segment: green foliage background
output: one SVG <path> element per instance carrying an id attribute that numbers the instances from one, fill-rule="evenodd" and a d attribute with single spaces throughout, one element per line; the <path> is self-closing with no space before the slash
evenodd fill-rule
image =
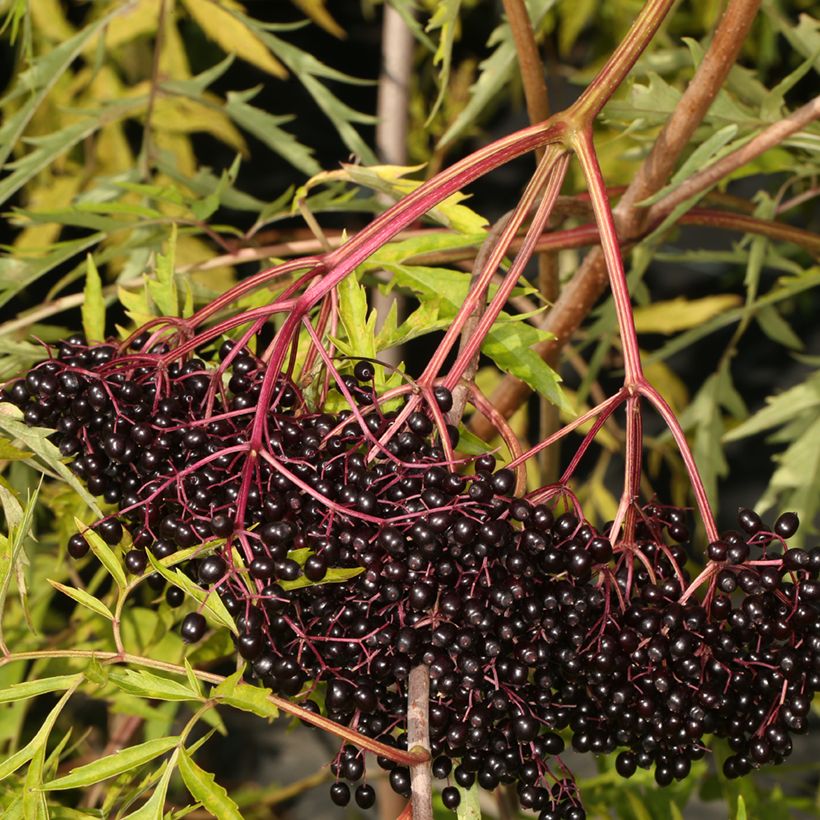
<path id="1" fill-rule="evenodd" d="M 285 244 L 301 228 L 300 210 L 333 227 L 355 225 L 481 140 L 502 113 L 522 109 L 512 34 L 495 5 L 485 0 L 394 0 L 418 39 L 408 141 L 413 170 L 380 167 L 372 143 L 373 111 L 356 111 L 348 96 L 377 78 L 354 76 L 305 47 L 301 22 L 272 23 L 232 0 L 137 0 L 66 5 L 56 0 L 5 0 L 4 46 L 15 66 L 0 103 L 0 203 L 6 219 L 0 256 L 0 378 L 7 379 L 43 357 L 42 343 L 60 339 L 80 321 L 89 338 L 123 335 L 154 315 L 189 315 L 246 273 L 292 252 Z M 151 603 L 152 594 L 121 570 L 121 550 L 91 544 L 102 566 L 79 568 L 63 558 L 67 538 L 101 511 L 63 464 L 44 430 L 31 430 L 0 408 L 0 494 L 7 531 L 0 539 L 0 608 L 3 646 L 11 653 L 54 651 L 60 657 L 0 662 L 0 810 L 4 818 L 183 817 L 203 803 L 218 817 L 257 817 L 290 794 L 279 784 L 247 787 L 230 797 L 193 756 L 233 708 L 275 719 L 277 710 L 264 695 L 218 664 L 233 648 L 224 629 L 187 651 L 172 627 L 182 613 Z M 630 279 L 650 375 L 683 418 L 713 501 L 729 471 L 726 447 L 737 440 L 754 447 L 767 435 L 777 452 L 758 510 L 796 509 L 808 531 L 817 520 L 820 491 L 820 361 L 793 326 L 818 308 L 819 267 L 806 248 L 756 235 L 736 236 L 731 245 L 695 250 L 667 223 L 632 249 Z M 339 350 L 344 354 L 374 356 L 447 327 L 468 288 L 469 274 L 456 264 L 425 264 L 424 254 L 473 254 L 487 233 L 487 221 L 462 197 L 453 197 L 430 215 L 429 225 L 444 229 L 390 242 L 344 286 Z M 751 38 L 666 192 L 802 103 L 820 67 L 820 30 L 807 2 L 765 2 Z M 598 141 L 607 184 L 621 186 L 631 179 L 700 59 L 722 2 L 684 2 L 603 114 Z M 702 761 L 686 782 L 660 792 L 647 772 L 622 782 L 604 758 L 582 788 L 591 816 L 680 817 L 693 796 L 725 802 L 728 817 L 783 818 L 798 810 L 817 815 L 816 776 L 784 767 L 775 775 L 791 786 L 759 788 L 755 777 L 728 784 Z M 536 320 L 546 307 L 535 289 L 523 282 L 515 295 L 535 310 L 504 316 L 486 342 L 479 383 L 487 389 L 512 371 L 572 418 L 617 361 L 616 323 L 610 303 L 602 302 L 572 344 L 582 377 L 568 387 L 529 348 L 545 337 Z M 527 7 L 556 77 L 583 85 L 616 44 L 642 4 L 636 1 L 530 0 Z M 809 195 L 783 213 L 782 204 L 816 188 L 819 130 L 810 126 L 735 174 L 747 214 L 805 225 L 812 220 Z M 804 380 L 752 408 L 733 385 L 733 364 L 751 331 L 763 333 L 775 356 L 801 363 Z M 261 89 L 289 83 L 335 131 L 339 158 L 355 162 L 323 168 L 282 93 L 275 108 L 259 103 Z M 597 463 L 577 492 L 585 507 L 605 521 L 617 504 L 604 476 L 621 449 L 617 437 L 604 431 Z M 704 292 L 657 296 L 646 275 L 652 265 L 675 270 L 721 268 Z M 698 385 L 684 384 L 668 360 L 710 337 L 723 344 L 714 372 Z M 647 482 L 668 481 L 676 503 L 688 503 L 684 474 L 667 437 L 651 439 Z M 243 183 L 243 168 L 267 163 L 294 184 L 260 194 Z M 294 3 L 326 37 L 345 33 L 322 0 Z M 376 318 L 367 294 L 378 287 L 403 293 L 408 310 Z M 114 755 L 105 735 L 130 718 L 140 724 L 125 750 Z M 498 19 L 486 45 L 468 38 L 478 14 Z M 158 570 L 194 599 L 198 590 L 171 569 L 177 554 Z M 107 704 L 107 721 L 89 720 L 79 705 L 92 700 Z M 127 662 L 105 663 L 116 650 L 111 623 L 120 627 Z M 205 610 L 212 625 L 234 628 L 229 615 L 214 604 Z M 360 24 L 377 28 L 378 3 L 363 3 Z M 577 250 L 558 258 L 564 280 L 578 267 Z M 227 90 L 241 63 L 249 67 L 251 82 Z M 271 297 L 265 292 L 238 301 L 237 311 Z M 513 423 L 525 438 L 531 422 L 524 410 Z M 91 803 L 88 789 L 108 778 L 106 789 Z M 213 155 L 232 159 L 209 168 Z"/>

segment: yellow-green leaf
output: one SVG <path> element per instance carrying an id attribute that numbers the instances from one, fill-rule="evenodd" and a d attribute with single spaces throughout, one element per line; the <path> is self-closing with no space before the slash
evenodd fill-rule
<path id="1" fill-rule="evenodd" d="M 680 297 L 671 300 L 655 302 L 649 305 L 634 309 L 635 326 L 639 333 L 652 333 L 668 335 L 695 327 L 722 313 L 738 306 L 742 300 L 738 294 L 717 294 L 697 299 L 687 299 Z"/>
<path id="2" fill-rule="evenodd" d="M 345 38 L 345 31 L 336 21 L 327 10 L 324 0 L 294 0 L 294 2 L 300 9 L 318 25 L 334 36 L 340 38 Z"/>
<path id="3" fill-rule="evenodd" d="M 195 800 L 202 804 L 203 808 L 212 815 L 223 820 L 242 820 L 242 816 L 236 804 L 228 795 L 227 791 L 215 781 L 214 775 L 204 770 L 196 764 L 186 749 L 182 749 L 178 761 L 178 767 L 185 785 Z"/>
<path id="4" fill-rule="evenodd" d="M 38 696 L 46 693 L 68 689 L 77 684 L 83 679 L 82 673 L 67 675 L 61 675 L 13 684 L 0 689 L 0 703 L 7 703 Z"/>
<path id="5" fill-rule="evenodd" d="M 281 79 L 287 78 L 287 72 L 281 62 L 274 57 L 258 37 L 240 20 L 227 9 L 228 2 L 219 3 L 212 0 L 182 0 L 191 16 L 206 35 L 217 43 L 226 54 L 234 54 L 263 70 Z"/>
<path id="6" fill-rule="evenodd" d="M 88 254 L 86 258 L 86 279 L 83 303 L 81 307 L 82 322 L 87 341 L 101 341 L 105 339 L 105 314 L 106 310 L 102 290 L 102 283 L 99 273 L 92 256 Z"/>
<path id="7" fill-rule="evenodd" d="M 113 615 L 110 610 L 105 604 L 83 589 L 70 587 L 51 579 L 47 579 L 48 583 L 54 588 L 71 598 L 81 605 L 112 621 L 113 621 Z"/>
<path id="8" fill-rule="evenodd" d="M 202 589 L 183 573 L 178 570 L 170 570 L 159 562 L 149 551 L 147 554 L 150 562 L 154 569 L 173 585 L 180 588 L 202 606 L 202 613 L 213 625 L 225 627 L 231 630 L 235 634 L 239 634 L 235 623 L 218 594 L 212 591 Z"/>
<path id="9" fill-rule="evenodd" d="M 98 534 L 89 528 L 81 521 L 75 517 L 75 524 L 78 530 L 83 536 L 94 554 L 112 576 L 120 589 L 125 590 L 127 582 L 123 568 L 117 556 Z"/>
<path id="10" fill-rule="evenodd" d="M 122 690 L 134 695 L 155 699 L 170 701 L 202 700 L 200 693 L 181 682 L 143 670 L 136 670 L 121 668 L 111 668 L 108 674 L 108 679 Z"/>
<path id="11" fill-rule="evenodd" d="M 279 713 L 278 707 L 268 699 L 271 690 L 251 685 L 242 681 L 242 671 L 240 670 L 227 678 L 211 690 L 211 697 L 239 709 L 253 713 L 261 717 L 270 718 L 277 718 Z"/>
<path id="12" fill-rule="evenodd" d="M 121 750 L 74 769 L 68 775 L 49 782 L 42 787 L 46 790 L 60 790 L 86 787 L 139 767 L 170 750 L 178 744 L 180 738 L 170 736 L 151 740 Z"/>

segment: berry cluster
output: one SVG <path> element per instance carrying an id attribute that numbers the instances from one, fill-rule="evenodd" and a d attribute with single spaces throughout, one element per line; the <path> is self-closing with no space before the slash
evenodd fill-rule
<path id="1" fill-rule="evenodd" d="M 820 688 L 820 550 L 784 549 L 799 524 L 794 513 L 782 514 L 771 530 L 750 510 L 741 510 L 739 528 L 709 546 L 702 601 L 693 599 L 684 544 L 689 538 L 684 511 L 654 503 L 635 509 L 631 524 L 614 543 L 586 521 L 566 488 L 518 498 L 515 474 L 486 453 L 465 466 L 447 462 L 434 419 L 453 406 L 448 390 L 435 389 L 436 408 L 417 411 L 398 424 L 399 410 L 383 412 L 373 388 L 373 366 L 361 361 L 343 385 L 359 406 L 336 414 L 311 411 L 296 384 L 277 373 L 267 408 L 258 406 L 270 373 L 258 358 L 226 341 L 215 367 L 195 358 L 167 363 L 168 348 L 139 337 L 127 352 L 73 338 L 6 391 L 29 424 L 51 427 L 58 447 L 90 489 L 118 509 L 96 527 L 112 546 L 131 533 L 124 564 L 135 575 L 147 571 L 147 550 L 158 558 L 204 543 L 203 552 L 184 566 L 191 578 L 220 597 L 238 624 L 237 651 L 263 685 L 387 745 L 406 749 L 406 681 L 414 665 L 425 664 L 431 679 L 429 717 L 434 776 L 449 782 L 441 794 L 446 807 L 458 806 L 460 786 L 516 784 L 521 804 L 544 819 L 585 817 L 572 777 L 559 758 L 565 744 L 558 732 L 568 728 L 577 752 L 619 753 L 616 767 L 624 777 L 651 765 L 661 786 L 686 776 L 692 761 L 704 755 L 704 734 L 726 737 L 734 751 L 724 770 L 731 777 L 790 754 L 792 733 L 804 732 L 812 693 Z M 366 771 L 364 753 L 346 744 L 333 762 L 332 801 L 344 806 Z M 409 771 L 378 757 L 396 793 L 409 795 Z M 191 643 L 204 637 L 206 621 L 194 611 L 181 620 L 182 637 Z M 375 791 L 364 781 L 354 791 L 359 807 L 373 806 Z M 264 413 L 263 448 L 251 447 L 258 413 Z M 87 544 L 80 534 L 67 547 L 75 559 L 87 553 Z M 181 591 L 169 587 L 165 596 L 172 607 L 182 603 Z M 163 577 L 151 573 L 147 583 L 161 590 Z M 459 433 L 451 426 L 445 431 L 454 447 Z"/>

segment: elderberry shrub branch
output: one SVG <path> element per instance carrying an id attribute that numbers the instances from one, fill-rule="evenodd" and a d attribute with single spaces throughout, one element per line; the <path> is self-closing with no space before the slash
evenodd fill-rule
<path id="1" fill-rule="evenodd" d="M 614 221 L 592 141 L 592 120 L 642 52 L 672 3 L 650 0 L 617 51 L 575 106 L 475 153 L 418 188 L 334 251 L 296 259 L 248 278 L 187 319 L 154 319 L 119 344 L 72 336 L 6 389 L 26 424 L 56 431 L 51 435 L 72 471 L 117 511 L 68 539 L 68 555 L 83 560 L 91 549 L 118 581 L 115 546 L 133 580 L 121 583 L 111 621 L 116 652 L 92 656 L 110 663 L 133 663 L 182 674 L 186 669 L 125 652 L 120 620 L 127 600 L 148 587 L 175 608 L 193 591 L 199 606 L 181 619 L 181 638 L 192 645 L 206 637 L 210 616 L 221 607 L 235 622 L 234 643 L 248 681 L 257 681 L 272 692 L 266 699 L 345 740 L 332 764 L 331 800 L 345 806 L 352 798 L 350 784 L 366 778 L 365 749 L 374 753 L 400 796 L 413 797 L 413 817 L 429 814 L 429 792 L 418 795 L 412 765 L 429 759 L 451 810 L 460 804 L 460 790 L 515 783 L 520 803 L 544 819 L 585 817 L 581 797 L 561 756 L 568 728 L 576 752 L 618 752 L 616 770 L 625 777 L 651 766 L 659 786 L 688 776 L 692 762 L 704 756 L 706 735 L 727 738 L 733 753 L 723 771 L 734 777 L 791 753 L 791 734 L 806 731 L 811 696 L 820 686 L 820 552 L 788 547 L 798 518 L 784 512 L 769 527 L 752 510 L 741 510 L 738 531 L 718 534 L 694 459 L 674 413 L 644 375 Z M 607 265 L 625 359 L 624 387 L 542 443 L 522 452 L 510 427 L 466 375 L 536 249 L 575 153 L 589 185 L 589 196 Z M 479 256 L 474 283 L 421 377 L 381 394 L 375 388 L 381 362 L 337 356 L 333 339 L 339 313 L 337 288 L 386 242 L 436 204 L 511 158 L 545 148 L 532 179 L 486 255 Z M 688 570 L 686 511 L 640 495 L 643 399 L 663 418 L 684 460 L 709 541 L 706 566 L 693 580 Z M 626 405 L 625 481 L 615 520 L 597 529 L 587 519 L 568 482 L 604 423 L 620 405 Z M 497 427 L 512 457 L 459 457 L 454 392 Z M 526 492 L 524 466 L 538 452 L 587 422 L 593 422 L 558 483 Z M 282 280 L 283 288 L 266 306 L 229 314 L 241 297 Z M 526 231 L 510 268 L 485 307 L 489 286 L 521 229 Z M 375 789 L 366 780 L 354 788 L 356 802 L 363 809 L 375 804 Z M 274 319 L 275 338 L 259 356 L 251 344 Z M 169 587 L 161 563 L 179 565 L 184 575 Z M 3 661 L 58 657 L 53 653 L 5 653 Z M 447 373 L 440 372 L 459 338 L 463 341 Z M 429 756 L 411 745 L 426 733 Z"/>

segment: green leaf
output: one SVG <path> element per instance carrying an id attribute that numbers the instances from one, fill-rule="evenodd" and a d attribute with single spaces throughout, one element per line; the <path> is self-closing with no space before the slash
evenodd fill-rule
<path id="1" fill-rule="evenodd" d="M 242 670 L 239 670 L 211 689 L 210 697 L 239 709 L 250 712 L 264 718 L 276 718 L 279 714 L 278 707 L 268 699 L 271 690 L 251 685 L 242 681 Z"/>
<path id="2" fill-rule="evenodd" d="M 344 278 L 337 287 L 337 291 L 339 299 L 339 314 L 346 336 L 348 344 L 345 352 L 349 355 L 374 359 L 376 355 L 375 334 L 376 315 L 374 310 L 368 319 L 367 312 L 367 294 L 365 288 L 360 285 L 355 275 L 351 274 Z"/>
<path id="3" fill-rule="evenodd" d="M 71 770 L 69 774 L 46 783 L 43 787 L 46 790 L 59 790 L 86 787 L 124 773 L 134 770 L 177 746 L 179 737 L 163 737 L 125 748 L 110 755 L 105 756 L 90 763 Z"/>
<path id="4" fill-rule="evenodd" d="M 243 92 L 228 92 L 227 101 L 222 108 L 234 121 L 238 125 L 253 135 L 293 166 L 310 177 L 322 171 L 320 165 L 313 157 L 312 149 L 303 145 L 292 135 L 278 127 L 294 118 L 287 116 L 275 116 L 261 109 L 250 105 L 248 101 L 256 96 L 261 87 Z"/>
<path id="5" fill-rule="evenodd" d="M 88 253 L 87 260 L 86 282 L 84 290 L 84 299 L 81 307 L 82 321 L 86 338 L 90 341 L 103 341 L 105 337 L 105 314 L 106 310 L 102 292 L 102 282 L 92 256 Z"/>
<path id="6" fill-rule="evenodd" d="M 127 587 L 127 580 L 120 560 L 100 536 L 81 521 L 75 517 L 74 521 L 78 531 L 82 534 L 92 551 L 113 578 L 121 591 Z"/>
<path id="7" fill-rule="evenodd" d="M 80 683 L 84 677 L 82 673 L 55 676 L 13 684 L 0 689 L 0 703 L 8 703 L 38 696 L 46 693 L 68 689 Z"/>
<path id="8" fill-rule="evenodd" d="M 119 8 L 101 17 L 79 31 L 76 35 L 53 47 L 45 50 L 26 70 L 17 74 L 13 88 L 0 102 L 5 111 L 9 110 L 8 103 L 17 98 L 26 97 L 25 102 L 10 116 L 6 117 L 0 130 L 0 167 L 4 164 L 15 147 L 37 109 L 65 72 L 82 51 L 86 44 L 92 38 L 117 14 L 121 14 L 124 8 Z"/>
<path id="9" fill-rule="evenodd" d="M 179 747 L 177 747 L 167 762 L 163 764 L 165 768 L 161 777 L 150 798 L 135 811 L 127 815 L 123 820 L 162 820 L 165 816 L 165 806 L 170 780 L 175 770 L 179 755 Z"/>
<path id="10" fill-rule="evenodd" d="M 814 524 L 820 504 L 820 417 L 816 417 L 813 423 L 806 427 L 801 434 L 793 437 L 793 441 L 785 451 L 773 458 L 779 465 L 772 477 L 768 487 L 755 507 L 761 510 L 767 510 L 778 504 L 783 508 L 791 509 L 798 513 L 801 521 L 807 522 L 809 531 L 816 531 Z"/>
<path id="11" fill-rule="evenodd" d="M 104 234 L 96 233 L 80 239 L 56 243 L 50 246 L 47 252 L 37 256 L 29 258 L 18 256 L 0 258 L 0 306 L 2 306 L 52 270 L 68 262 L 78 254 L 83 253 L 90 247 L 96 244 L 104 238 Z"/>
<path id="12" fill-rule="evenodd" d="M 497 45 L 493 53 L 479 64 L 478 77 L 469 89 L 470 99 L 438 142 L 440 147 L 450 143 L 459 136 L 485 112 L 501 91 L 511 80 L 518 70 L 517 55 L 513 38 L 508 22 L 506 20 L 492 32 L 487 42 L 488 48 Z M 546 15 L 556 4 L 557 0 L 528 0 L 527 5 L 536 35 L 536 39 L 540 39 L 539 30 Z"/>
<path id="13" fill-rule="evenodd" d="M 803 342 L 776 308 L 772 306 L 767 306 L 755 312 L 755 318 L 762 331 L 772 340 L 792 350 L 802 350 L 804 346 Z"/>
<path id="14" fill-rule="evenodd" d="M 155 558 L 149 551 L 147 555 L 150 562 L 154 569 L 173 585 L 179 587 L 202 607 L 202 613 L 213 625 L 227 628 L 238 635 L 238 630 L 234 621 L 216 592 L 202 589 L 183 573 L 178 570 L 170 570 Z"/>
<path id="15" fill-rule="evenodd" d="M 178 316 L 179 307 L 177 286 L 175 275 L 175 257 L 177 238 L 177 230 L 176 223 L 173 223 L 167 253 L 158 255 L 155 273 L 155 277 L 147 279 L 147 286 L 151 297 L 163 315 L 168 316 Z"/>
<path id="16" fill-rule="evenodd" d="M 735 817 L 735 820 L 747 820 L 747 814 L 745 801 L 743 796 L 739 794 L 737 802 L 737 809 Z"/>
<path id="17" fill-rule="evenodd" d="M 256 21 L 238 12 L 233 13 L 252 28 L 269 49 L 279 58 L 302 84 L 326 116 L 330 119 L 346 146 L 364 162 L 368 164 L 376 164 L 377 160 L 374 154 L 355 129 L 353 123 L 372 125 L 376 122 L 375 117 L 354 110 L 345 104 L 320 82 L 318 78 L 350 84 L 371 84 L 371 81 L 358 79 L 329 67 L 321 62 L 312 54 L 302 50 L 267 31 Z"/>
<path id="18" fill-rule="evenodd" d="M 820 374 L 814 373 L 805 382 L 767 399 L 767 405 L 749 418 L 743 423 L 733 428 L 724 438 L 725 442 L 733 441 L 753 435 L 776 426 L 782 425 L 799 417 L 810 417 L 816 414 L 820 408 Z"/>
<path id="19" fill-rule="evenodd" d="M 280 581 L 279 584 L 285 591 L 290 591 L 310 586 L 316 586 L 331 583 L 342 583 L 352 579 L 360 574 L 364 571 L 364 567 L 357 567 L 347 568 L 335 567 L 329 569 L 322 580 L 318 582 L 313 582 L 309 580 L 303 575 L 292 581 Z"/>
<path id="20" fill-rule="evenodd" d="M 481 820 L 482 816 L 479 800 L 479 791 L 478 786 L 475 782 L 469 789 L 457 786 L 460 793 L 461 799 L 456 812 L 457 820 Z"/>
<path id="21" fill-rule="evenodd" d="M 51 586 L 74 600 L 81 605 L 93 611 L 109 620 L 113 621 L 113 615 L 108 607 L 101 601 L 83 589 L 70 587 L 51 579 L 46 579 Z"/>
<path id="22" fill-rule="evenodd" d="M 215 776 L 199 767 L 189 754 L 187 750 L 183 748 L 178 760 L 179 770 L 186 787 L 196 801 L 202 804 L 203 808 L 215 817 L 225 820 L 243 820 L 236 803 L 229 796 L 226 790 L 215 781 Z"/>
<path id="23" fill-rule="evenodd" d="M 131 694 L 148 698 L 169 701 L 178 701 L 201 700 L 201 695 L 197 690 L 193 690 L 187 685 L 167 677 L 143 670 L 135 670 L 123 668 L 111 668 L 108 674 L 109 681 L 124 691 Z"/>
<path id="24" fill-rule="evenodd" d="M 449 80 L 452 61 L 452 53 L 459 16 L 461 0 L 439 0 L 434 7 L 434 12 L 425 28 L 428 33 L 435 31 L 439 32 L 438 44 L 433 59 L 433 64 L 440 66 L 437 80 L 439 92 L 428 116 L 427 125 L 432 120 L 440 107 L 449 88 Z"/>
<path id="25" fill-rule="evenodd" d="M 0 459 L 8 461 L 20 460 L 24 460 L 32 456 L 33 452 L 22 450 L 14 446 L 8 439 L 0 438 Z"/>
<path id="26" fill-rule="evenodd" d="M 510 320 L 496 323 L 488 334 L 482 346 L 482 351 L 491 358 L 501 370 L 512 374 L 526 383 L 539 394 L 545 396 L 551 403 L 568 411 L 572 410 L 559 387 L 560 377 L 532 348 L 535 344 L 552 336 L 524 322 Z"/>
<path id="27" fill-rule="evenodd" d="M 0 781 L 33 758 L 38 749 L 45 747 L 50 733 L 63 708 L 77 686 L 72 686 L 61 698 L 44 720 L 39 730 L 26 746 L 0 761 Z"/>
<path id="28" fill-rule="evenodd" d="M 47 437 L 52 431 L 46 428 L 29 427 L 17 419 L 21 416 L 18 409 L 3 403 L 0 407 L 0 428 L 10 435 L 13 440 L 19 441 L 26 445 L 69 485 L 79 495 L 92 511 L 100 517 L 103 515 L 95 500 L 62 461 L 62 457 L 59 450 Z"/>

